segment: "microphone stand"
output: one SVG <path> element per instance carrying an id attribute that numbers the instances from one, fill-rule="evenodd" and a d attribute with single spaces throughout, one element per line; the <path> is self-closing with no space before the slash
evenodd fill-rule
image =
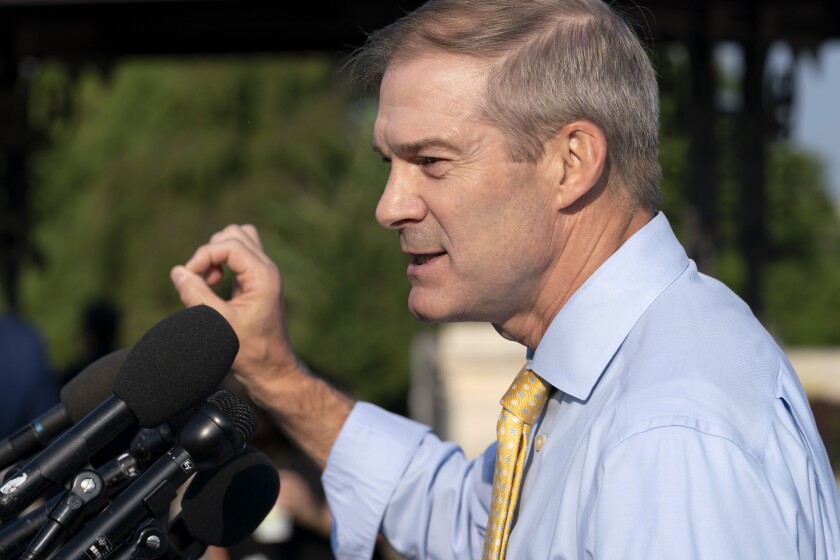
<path id="1" fill-rule="evenodd" d="M 166 515 L 159 515 L 156 519 L 138 527 L 130 538 L 107 556 L 107 560 L 152 560 L 160 558 L 167 560 L 198 560 L 206 553 L 207 545 L 199 541 L 194 540 L 187 546 L 176 546 L 174 541 L 170 537 L 171 530 L 167 529 L 168 523 Z"/>
<path id="2" fill-rule="evenodd" d="M 66 494 L 60 494 L 51 498 L 44 504 L 34 510 L 19 518 L 0 525 L 0 558 L 10 558 L 18 556 L 24 549 L 25 543 L 31 539 L 48 521 L 53 510 Z M 146 464 L 138 462 L 131 453 L 125 453 L 96 469 L 97 473 L 102 478 L 109 498 L 115 495 L 140 475 L 145 468 Z"/>
<path id="3" fill-rule="evenodd" d="M 164 555 L 168 547 L 168 532 L 160 527 L 166 524 L 166 516 L 159 516 L 154 520 L 137 528 L 130 538 L 124 543 L 114 550 L 112 554 L 108 556 L 108 560 L 154 560 Z"/>
<path id="4" fill-rule="evenodd" d="M 89 507 L 100 505 L 106 496 L 106 487 L 102 477 L 94 470 L 83 470 L 75 477 L 70 488 L 52 509 L 46 522 L 29 545 L 19 560 L 41 560 L 47 557 L 56 547 L 66 532 L 70 532 L 82 519 Z"/>
<path id="5" fill-rule="evenodd" d="M 12 558 L 20 554 L 28 540 L 37 533 L 47 520 L 49 513 L 62 497 L 62 494 L 53 497 L 43 505 L 21 517 L 3 524 L 0 533 L 0 558 Z"/>

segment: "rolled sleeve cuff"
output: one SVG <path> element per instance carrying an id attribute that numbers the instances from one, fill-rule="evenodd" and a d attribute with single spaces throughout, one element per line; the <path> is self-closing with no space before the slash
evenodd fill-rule
<path id="1" fill-rule="evenodd" d="M 412 457 L 430 428 L 367 403 L 357 403 L 342 428 L 329 456 L 322 480 L 332 515 L 332 548 L 338 560 L 371 558 L 380 525 L 389 501 L 399 480 L 405 471 Z"/>

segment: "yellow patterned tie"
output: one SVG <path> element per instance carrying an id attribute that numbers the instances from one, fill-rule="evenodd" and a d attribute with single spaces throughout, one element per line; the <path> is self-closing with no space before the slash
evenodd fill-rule
<path id="1" fill-rule="evenodd" d="M 492 497 L 484 544 L 483 560 L 504 560 L 508 539 L 513 523 L 513 516 L 518 500 L 529 443 L 531 428 L 539 417 L 547 400 L 548 386 L 540 377 L 528 369 L 529 362 L 519 373 L 511 386 L 501 400 L 502 409 L 497 425 L 497 433 L 498 443 L 496 455 Z"/>

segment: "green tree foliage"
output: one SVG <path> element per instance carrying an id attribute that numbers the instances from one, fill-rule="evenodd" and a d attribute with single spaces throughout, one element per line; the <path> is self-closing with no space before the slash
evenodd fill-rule
<path id="1" fill-rule="evenodd" d="M 404 273 L 406 262 L 395 235 L 379 228 L 372 214 L 386 178 L 386 169 L 370 149 L 373 103 L 354 100 L 336 76 L 334 61 L 322 56 L 299 59 L 268 59 L 187 61 L 135 61 L 118 65 L 109 77 L 90 70 L 71 83 L 58 66 L 50 67 L 33 87 L 33 121 L 49 131 L 51 146 L 35 163 L 39 225 L 36 236 L 47 266 L 25 271 L 25 309 L 45 330 L 56 364 L 67 363 L 78 351 L 78 314 L 90 297 L 107 296 L 119 304 L 125 318 L 122 342 L 129 346 L 152 325 L 181 306 L 167 275 L 172 265 L 185 262 L 195 248 L 228 223 L 253 223 L 261 230 L 266 248 L 283 271 L 291 335 L 296 349 L 307 362 L 364 397 L 400 409 L 407 389 L 409 340 L 418 326 L 406 311 L 407 283 Z M 73 108 L 68 119 L 55 119 L 54 105 L 69 95 Z"/>
<path id="2" fill-rule="evenodd" d="M 785 343 L 797 345 L 840 345 L 840 322 L 836 319 L 840 308 L 840 223 L 837 212 L 823 189 L 823 171 L 819 161 L 782 142 L 772 150 L 768 180 L 768 239 L 772 254 L 767 276 L 768 280 L 765 291 L 769 321 Z"/>
<path id="3" fill-rule="evenodd" d="M 121 63 L 108 75 L 90 69 L 71 79 L 60 65 L 49 65 L 32 86 L 32 122 L 51 142 L 33 164 L 38 222 L 36 237 L 46 265 L 24 271 L 24 310 L 45 331 L 56 366 L 64 365 L 79 353 L 78 315 L 89 298 L 107 295 L 120 305 L 125 319 L 121 342 L 129 346 L 156 321 L 182 307 L 167 277 L 170 266 L 182 262 L 215 231 L 229 223 L 253 223 L 260 228 L 268 252 L 283 271 L 291 333 L 295 347 L 307 362 L 355 390 L 358 395 L 401 410 L 408 384 L 408 341 L 420 326 L 406 312 L 405 260 L 394 236 L 374 223 L 373 212 L 387 172 L 369 147 L 375 104 L 353 98 L 336 75 L 337 62 L 327 57 L 163 61 L 138 60 Z M 768 227 L 772 257 L 766 276 L 766 320 L 786 344 L 840 344 L 840 329 L 833 317 L 840 305 L 840 235 L 837 216 L 823 190 L 819 163 L 787 143 L 776 143 L 770 152 L 768 172 Z M 688 208 L 688 160 L 690 145 L 685 128 L 691 81 L 686 58 L 658 54 L 658 66 L 663 83 L 661 160 L 664 173 L 662 206 L 678 233 L 684 230 Z M 739 128 L 735 115 L 725 115 L 718 121 L 718 263 L 714 274 L 738 291 L 744 282 L 744 262 L 738 242 L 741 221 Z"/>
<path id="4" fill-rule="evenodd" d="M 768 260 L 764 273 L 764 314 L 761 318 L 781 343 L 792 345 L 840 345 L 840 323 L 835 319 L 840 307 L 840 221 L 837 208 L 827 193 L 821 162 L 787 140 L 777 140 L 771 144 L 767 157 L 766 180 L 766 223 Z M 685 218 L 689 205 L 687 187 L 690 172 L 688 157 L 691 148 L 687 127 L 691 102 L 691 75 L 686 52 L 681 47 L 665 44 L 658 56 L 662 89 L 661 142 L 660 159 L 663 169 L 663 209 L 680 237 L 686 237 Z M 743 163 L 741 158 L 743 142 L 739 112 L 721 111 L 715 123 L 716 181 L 717 209 L 715 236 L 718 248 L 715 270 L 706 271 L 724 282 L 736 292 L 742 292 L 746 277 L 746 267 L 741 240 L 745 204 L 742 198 Z M 740 95 L 740 85 L 730 76 L 719 71 L 717 89 L 736 96 Z"/>

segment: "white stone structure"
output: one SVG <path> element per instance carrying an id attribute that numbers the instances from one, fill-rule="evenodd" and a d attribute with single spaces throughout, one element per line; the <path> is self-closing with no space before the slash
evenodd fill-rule
<path id="1" fill-rule="evenodd" d="M 483 451 L 495 438 L 495 426 L 499 411 L 499 400 L 525 360 L 525 349 L 518 344 L 502 339 L 489 324 L 461 323 L 441 326 L 436 333 L 417 340 L 414 347 L 411 405 L 412 416 L 435 427 L 436 432 L 443 437 L 461 444 L 467 457 L 474 457 Z M 840 403 L 840 348 L 790 348 L 787 352 L 809 397 L 819 397 Z"/>

